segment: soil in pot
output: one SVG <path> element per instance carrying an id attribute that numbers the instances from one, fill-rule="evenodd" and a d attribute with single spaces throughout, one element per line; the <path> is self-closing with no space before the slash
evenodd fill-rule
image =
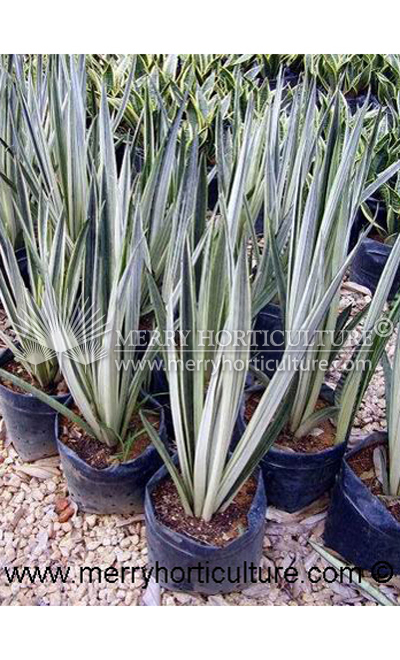
<path id="1" fill-rule="evenodd" d="M 261 461 L 261 465 L 268 502 L 279 509 L 289 512 L 295 512 L 307 506 L 333 487 L 346 447 L 344 443 L 340 445 L 335 445 L 335 427 L 328 419 L 318 425 L 319 433 L 312 433 L 302 438 L 295 438 L 288 430 L 284 429 L 273 446 L 269 450 Z M 247 399 L 245 413 L 247 423 L 251 418 L 263 392 L 256 391 L 250 393 Z M 319 408 L 330 404 L 330 396 L 326 395 L 329 401 L 321 400 L 317 403 Z"/>
<path id="2" fill-rule="evenodd" d="M 135 413 L 131 421 L 130 429 L 133 434 L 138 433 L 137 437 L 121 451 L 121 447 L 117 445 L 110 447 L 101 442 L 97 439 L 90 436 L 75 423 L 65 417 L 60 418 L 60 426 L 62 430 L 60 440 L 73 451 L 88 465 L 99 470 L 133 460 L 137 458 L 152 444 L 150 438 L 143 428 L 139 413 Z M 153 413 L 146 412 L 146 416 L 148 420 L 158 432 L 161 424 L 159 416 Z M 73 410 L 76 414 L 79 414 L 79 410 L 74 405 Z"/>
<path id="3" fill-rule="evenodd" d="M 374 462 L 374 452 L 379 446 L 387 448 L 387 434 L 382 432 L 374 432 L 359 443 L 343 460 L 339 476 L 332 493 L 331 502 L 325 524 L 324 539 L 326 546 L 333 549 L 357 567 L 368 570 L 379 577 L 381 582 L 387 582 L 393 574 L 400 575 L 400 531 L 399 508 L 400 498 L 384 498 Z"/>
<path id="4" fill-rule="evenodd" d="M 139 415 L 135 414 L 131 421 L 132 429 L 131 442 L 128 437 L 123 449 L 118 445 L 112 448 L 87 435 L 75 423 L 61 417 L 61 431 L 58 436 L 58 448 L 71 497 L 82 511 L 100 514 L 122 513 L 126 514 L 139 513 L 143 511 L 144 497 L 146 484 L 161 465 L 161 458 L 143 428 Z M 157 430 L 160 438 L 167 448 L 167 436 L 164 411 L 155 400 L 147 398 L 145 406 L 147 418 Z M 150 405 L 152 410 L 148 412 Z"/>
<path id="5" fill-rule="evenodd" d="M 0 403 L 1 413 L 4 419 L 8 437 L 21 458 L 25 461 L 34 461 L 57 454 L 57 446 L 55 430 L 56 411 L 33 395 L 28 394 L 24 391 L 5 379 L 0 384 Z M 38 387 L 38 384 L 34 380 L 13 357 L 11 351 L 7 350 L 0 355 L 0 365 L 5 369 Z M 60 403 L 67 404 L 69 399 L 69 394 L 64 382 L 60 382 L 47 389 L 47 393 L 57 399 Z"/>
<path id="6" fill-rule="evenodd" d="M 292 434 L 288 428 L 284 429 L 274 444 L 274 448 L 278 447 L 283 450 L 299 453 L 313 453 L 323 451 L 332 447 L 335 445 L 335 439 L 336 431 L 334 426 L 330 420 L 326 419 L 318 424 L 318 428 L 322 433 L 311 433 L 306 436 L 296 437 Z M 245 420 L 248 423 L 253 415 L 263 393 L 262 391 L 250 392 L 246 400 L 245 411 Z M 323 400 L 319 400 L 315 409 L 320 409 L 328 406 L 329 404 Z"/>
<path id="7" fill-rule="evenodd" d="M 2 368 L 6 371 L 20 378 L 29 384 L 34 386 L 49 395 L 55 396 L 59 395 L 68 394 L 68 388 L 63 378 L 61 376 L 55 381 L 44 387 L 42 387 L 32 375 L 24 368 L 22 364 L 15 359 L 10 359 Z M 2 384 L 6 387 L 14 392 L 25 395 L 28 393 L 22 388 L 7 380 L 3 380 Z"/>
<path id="8" fill-rule="evenodd" d="M 174 531 L 178 532 L 207 545 L 224 546 L 245 532 L 248 526 L 247 515 L 252 504 L 257 487 L 257 482 L 254 477 L 248 480 L 242 487 L 227 509 L 214 515 L 210 522 L 186 514 L 182 505 L 176 488 L 171 479 L 168 477 L 160 482 L 153 492 L 153 501 L 157 519 L 167 527 Z"/>
<path id="9" fill-rule="evenodd" d="M 260 470 L 256 470 L 253 477 L 247 481 L 225 512 L 217 513 L 208 524 L 200 519 L 188 516 L 184 512 L 175 489 L 164 466 L 152 478 L 147 485 L 145 505 L 146 534 L 148 547 L 149 561 L 154 579 L 162 586 L 169 589 L 207 594 L 226 593 L 239 590 L 258 579 L 257 572 L 261 561 L 266 511 L 266 501 L 264 485 Z"/>

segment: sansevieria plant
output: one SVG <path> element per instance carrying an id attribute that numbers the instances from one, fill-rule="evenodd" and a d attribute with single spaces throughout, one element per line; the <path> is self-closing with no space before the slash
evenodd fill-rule
<path id="1" fill-rule="evenodd" d="M 170 344 L 164 355 L 169 380 L 172 415 L 179 466 L 175 465 L 144 418 L 145 425 L 164 461 L 177 488 L 186 512 L 209 521 L 216 512 L 227 507 L 241 487 L 253 473 L 259 462 L 280 431 L 287 415 L 287 410 L 281 403 L 296 373 L 296 365 L 306 350 L 306 344 L 294 336 L 289 342 L 284 359 L 284 368 L 276 373 L 266 390 L 250 422 L 234 449 L 231 443 L 233 431 L 242 401 L 247 372 L 251 323 L 251 302 L 246 245 L 242 243 L 236 257 L 230 240 L 229 227 L 225 222 L 226 229 L 217 239 L 217 246 L 205 248 L 200 278 L 196 279 L 194 259 L 188 247 L 183 252 L 177 322 L 174 315 L 176 298 L 172 289 L 164 303 L 153 287 L 154 306 L 160 327 L 167 328 L 169 337 L 173 337 L 176 330 L 181 330 L 187 342 L 178 351 L 174 344 Z M 313 305 L 300 330 L 314 333 L 338 289 L 345 270 L 346 264 L 337 274 L 322 298 Z M 208 336 L 216 326 L 228 337 L 240 337 L 237 341 L 205 349 L 202 331 Z M 206 357 L 212 354 L 212 370 L 209 374 L 203 362 L 198 363 L 197 356 Z M 197 366 L 190 369 L 183 368 L 189 356 Z M 176 366 L 178 354 L 181 359 L 180 366 Z M 209 326 L 213 318 L 215 325 Z"/>
<path id="2" fill-rule="evenodd" d="M 239 413 L 245 381 L 249 346 L 250 316 L 250 295 L 246 254 L 243 246 L 235 263 L 226 238 L 226 227 L 211 225 L 201 258 L 201 271 L 198 281 L 188 240 L 183 251 L 177 324 L 174 320 L 174 295 L 170 294 L 165 309 L 160 298 L 155 291 L 155 307 L 160 326 L 166 329 L 168 337 L 173 337 L 175 329 L 180 339 L 178 347 L 173 340 L 164 349 L 164 358 L 169 381 L 171 407 L 179 464 L 178 470 L 155 434 L 144 418 L 147 429 L 166 464 L 177 487 L 187 513 L 209 519 L 216 510 L 219 485 L 229 452 L 234 426 Z M 226 348 L 217 343 L 221 333 L 232 339 L 239 332 L 244 338 L 238 343 L 231 340 Z M 239 370 L 234 369 L 235 362 L 239 363 Z"/>
<path id="3" fill-rule="evenodd" d="M 291 216 L 290 237 L 287 251 L 280 251 L 270 220 L 268 237 L 271 243 L 279 298 L 281 304 L 286 335 L 297 332 L 304 323 L 310 309 L 317 301 L 321 301 L 329 287 L 339 272 L 349 264 L 357 248 L 348 254 L 351 228 L 358 206 L 399 169 L 400 162 L 393 163 L 370 184 L 366 185 L 379 123 L 379 116 L 370 132 L 363 136 L 364 121 L 367 104 L 357 114 L 354 121 L 341 125 L 338 96 L 325 121 L 328 125 L 324 139 L 320 138 L 314 145 L 313 171 L 308 178 L 298 178 L 297 200 L 306 200 Z M 321 319 L 316 337 L 310 336 L 308 347 L 296 380 L 294 396 L 290 395 L 289 431 L 296 437 L 307 436 L 309 432 L 323 420 L 336 415 L 338 411 L 332 406 L 316 409 L 327 368 L 351 329 L 359 319 L 350 320 L 350 307 L 339 316 L 339 289 Z"/>
<path id="4" fill-rule="evenodd" d="M 2 295 L 9 317 L 25 315 L 20 324 L 25 331 L 17 335 L 24 350 L 26 342 L 39 344 L 46 355 L 47 346 L 53 357 L 52 367 L 60 370 L 82 417 L 77 415 L 35 388 L 22 383 L 20 379 L 2 370 L 2 375 L 75 421 L 91 436 L 112 447 L 127 437 L 130 421 L 138 400 L 141 385 L 146 375 L 146 369 L 136 369 L 136 357 L 129 341 L 130 333 L 138 332 L 140 320 L 144 265 L 147 249 L 142 227 L 140 200 L 134 193 L 128 152 L 118 177 L 108 112 L 105 104 L 99 120 L 101 129 L 99 169 L 91 168 L 89 188 L 85 193 L 87 204 L 85 214 L 87 218 L 75 242 L 71 242 L 70 228 L 66 217 L 61 215 L 55 227 L 41 203 L 38 214 L 37 233 L 29 215 L 23 212 L 25 241 L 32 266 L 32 294 L 20 285 L 11 255 L 9 260 L 15 291 L 8 291 L 3 278 Z M 2 248 L 6 257 L 10 250 L 3 237 Z M 38 376 L 44 369 L 44 363 L 38 366 Z M 30 210 L 27 203 L 23 210 Z"/>

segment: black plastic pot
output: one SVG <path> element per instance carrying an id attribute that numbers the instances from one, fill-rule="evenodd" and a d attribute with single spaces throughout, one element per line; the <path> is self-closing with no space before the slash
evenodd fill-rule
<path id="1" fill-rule="evenodd" d="M 29 284 L 29 276 L 28 267 L 27 256 L 25 248 L 22 247 L 15 250 L 15 254 L 17 261 L 18 267 L 22 276 L 24 282 L 27 287 Z M 4 266 L 2 258 L 0 256 L 0 268 L 4 276 L 8 281 L 7 271 Z"/>
<path id="2" fill-rule="evenodd" d="M 148 391 L 152 396 L 164 410 L 165 422 L 168 438 L 173 438 L 173 426 L 169 392 L 169 386 L 167 376 L 164 368 L 164 364 L 161 358 L 158 357 L 154 359 L 151 371 L 149 387 Z"/>
<path id="3" fill-rule="evenodd" d="M 152 500 L 152 493 L 161 481 L 167 477 L 167 470 L 163 466 L 149 482 L 146 489 L 145 509 L 146 533 L 150 565 L 153 570 L 152 575 L 159 584 L 167 589 L 206 594 L 226 593 L 242 589 L 248 585 L 251 578 L 251 567 L 258 569 L 261 560 L 266 510 L 266 498 L 261 472 L 257 471 L 257 489 L 248 516 L 248 526 L 244 534 L 223 547 L 203 544 L 185 535 L 172 530 L 157 520 Z"/>
<path id="4" fill-rule="evenodd" d="M 28 265 L 27 256 L 25 248 L 18 248 L 15 253 L 17 258 L 18 266 L 24 282 L 27 286 L 29 283 L 29 278 Z"/>
<path id="5" fill-rule="evenodd" d="M 73 450 L 57 439 L 57 443 L 63 469 L 67 482 L 69 494 L 80 510 L 90 513 L 103 514 L 127 514 L 143 512 L 144 497 L 146 484 L 156 471 L 160 468 L 162 461 L 156 449 L 151 445 L 138 457 L 125 463 L 102 469 L 94 468 L 81 459 Z M 159 436 L 167 447 L 167 436 L 163 409 L 156 401 L 146 398 L 146 408 L 150 405 L 159 412 L 160 416 Z M 58 439 L 58 423 L 56 423 L 56 433 Z"/>
<path id="6" fill-rule="evenodd" d="M 346 449 L 347 444 L 343 443 L 320 452 L 310 453 L 288 452 L 282 449 L 271 447 L 261 462 L 261 467 L 263 474 L 268 502 L 277 508 L 291 513 L 306 507 L 333 487 L 338 472 Z M 321 398 L 329 403 L 333 402 L 333 390 L 326 386 L 321 389 Z"/>
<path id="7" fill-rule="evenodd" d="M 168 437 L 172 437 L 172 424 L 169 393 L 169 387 L 164 365 L 162 358 L 158 354 L 150 360 L 152 362 L 148 381 L 144 388 L 158 404 L 163 407 L 165 415 L 165 421 Z M 136 340 L 138 344 L 135 349 L 135 359 L 139 361 L 143 359 L 146 353 L 152 336 L 152 331 L 147 329 L 140 330 Z"/>
<path id="8" fill-rule="evenodd" d="M 299 82 L 300 77 L 301 73 L 290 70 L 290 67 L 286 67 L 284 71 L 284 85 L 291 87 L 296 86 Z M 277 85 L 277 78 L 270 78 L 268 82 L 269 82 L 269 86 L 271 90 L 275 90 Z"/>
<path id="9" fill-rule="evenodd" d="M 208 186 L 208 209 L 213 210 L 218 202 L 219 194 L 218 177 L 216 173 L 211 181 Z"/>
<path id="10" fill-rule="evenodd" d="M 393 246 L 384 244 L 372 239 L 365 238 L 361 243 L 352 262 L 350 273 L 350 280 L 370 289 L 372 293 L 374 293 Z M 397 272 L 389 294 L 389 299 L 392 299 L 397 293 L 400 287 L 400 268 Z"/>
<path id="11" fill-rule="evenodd" d="M 120 173 L 122 167 L 123 161 L 127 147 L 128 146 L 122 139 L 115 149 L 115 154 L 117 170 L 118 174 Z M 143 153 L 137 146 L 134 152 L 133 159 L 131 155 L 131 164 L 135 172 L 141 172 L 143 168 L 144 160 Z"/>
<path id="12" fill-rule="evenodd" d="M 1 413 L 4 419 L 8 436 L 19 455 L 25 462 L 33 461 L 58 454 L 55 430 L 55 421 L 58 415 L 52 408 L 32 395 L 19 393 L 12 390 L 0 384 L 0 403 Z M 5 350 L 0 357 L 0 366 L 5 366 L 13 357 L 11 351 Z M 68 401 L 70 394 L 53 397 L 65 405 Z"/>
<path id="13" fill-rule="evenodd" d="M 253 328 L 253 341 L 251 349 L 252 359 L 255 365 L 269 377 L 273 376 L 283 356 L 285 341 L 282 318 L 282 314 L 279 306 L 269 303 L 260 311 L 255 320 Z"/>
<path id="14" fill-rule="evenodd" d="M 334 484 L 336 476 L 340 468 L 346 445 L 343 443 L 321 452 L 304 454 L 271 448 L 267 453 L 261 463 L 268 501 L 277 508 L 291 513 L 299 510 L 307 506 L 331 489 Z"/>
<path id="15" fill-rule="evenodd" d="M 254 229 L 256 236 L 260 237 L 264 235 L 264 204 L 256 218 L 254 226 Z"/>
<path id="16" fill-rule="evenodd" d="M 355 114 L 359 108 L 363 106 L 367 98 L 367 93 L 361 93 L 356 96 L 350 96 L 348 95 L 345 97 L 350 110 L 352 114 Z M 370 95 L 369 102 L 369 106 L 375 108 L 379 106 L 379 101 L 374 95 Z"/>
<path id="17" fill-rule="evenodd" d="M 366 201 L 371 215 L 382 229 L 386 230 L 387 226 L 387 212 L 384 200 L 378 197 L 371 197 Z M 370 225 L 360 206 L 357 212 L 351 229 L 349 244 L 349 251 L 355 247 L 361 233 Z"/>
<path id="18" fill-rule="evenodd" d="M 400 524 L 390 513 L 384 505 L 355 474 L 348 464 L 347 459 L 356 454 L 363 448 L 376 444 L 387 443 L 387 433 L 377 432 L 370 435 L 358 444 L 344 459 L 339 476 L 332 494 L 331 502 L 326 521 L 324 536 L 325 544 L 342 555 L 347 560 L 360 568 L 376 572 L 381 577 L 385 575 L 387 570 L 392 570 L 394 574 L 400 574 Z M 385 562 L 390 565 L 385 567 Z"/>

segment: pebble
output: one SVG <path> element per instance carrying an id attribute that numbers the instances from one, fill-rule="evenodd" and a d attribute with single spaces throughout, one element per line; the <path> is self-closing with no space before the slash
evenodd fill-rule
<path id="1" fill-rule="evenodd" d="M 72 506 L 68 506 L 59 513 L 58 518 L 59 523 L 63 523 L 63 527 L 62 527 L 64 531 L 71 531 L 72 527 L 70 523 L 66 522 L 74 515 L 75 511 L 73 507 Z"/>
<path id="2" fill-rule="evenodd" d="M 55 503 L 54 507 L 55 513 L 59 514 L 69 506 L 69 500 L 66 498 L 58 498 Z"/>

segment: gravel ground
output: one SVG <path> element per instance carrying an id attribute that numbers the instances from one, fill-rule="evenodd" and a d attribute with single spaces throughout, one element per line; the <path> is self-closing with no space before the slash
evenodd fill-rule
<path id="1" fill-rule="evenodd" d="M 83 514 L 68 500 L 66 486 L 57 457 L 26 465 L 19 459 L 12 446 L 7 446 L 4 427 L 1 422 L 0 446 L 0 604 L 5 605 L 283 605 L 377 605 L 371 597 L 350 584 L 310 584 L 305 572 L 313 565 L 323 570 L 327 565 L 310 545 L 309 539 L 321 544 L 328 497 L 322 498 L 306 509 L 295 514 L 288 514 L 270 507 L 268 511 L 262 565 L 266 572 L 279 567 L 295 566 L 301 579 L 293 585 L 282 582 L 253 585 L 241 593 L 207 597 L 162 591 L 154 582 L 146 588 L 144 580 L 137 575 L 134 584 L 130 581 L 113 584 L 78 582 L 79 570 L 81 566 L 118 567 L 130 566 L 147 567 L 147 551 L 143 516 L 100 516 Z M 380 369 L 372 381 L 356 423 L 357 431 L 362 434 L 384 427 L 385 406 L 383 377 Z M 53 585 L 50 580 L 32 585 L 26 577 L 21 584 L 8 585 L 4 569 L 35 567 L 70 568 L 67 580 Z M 359 309 L 369 298 L 349 283 L 343 289 L 342 305 L 353 301 Z M 394 578 L 389 586 L 379 584 L 379 590 L 400 605 L 400 578 Z M 335 381 L 334 371 L 330 376 L 331 383 Z"/>

